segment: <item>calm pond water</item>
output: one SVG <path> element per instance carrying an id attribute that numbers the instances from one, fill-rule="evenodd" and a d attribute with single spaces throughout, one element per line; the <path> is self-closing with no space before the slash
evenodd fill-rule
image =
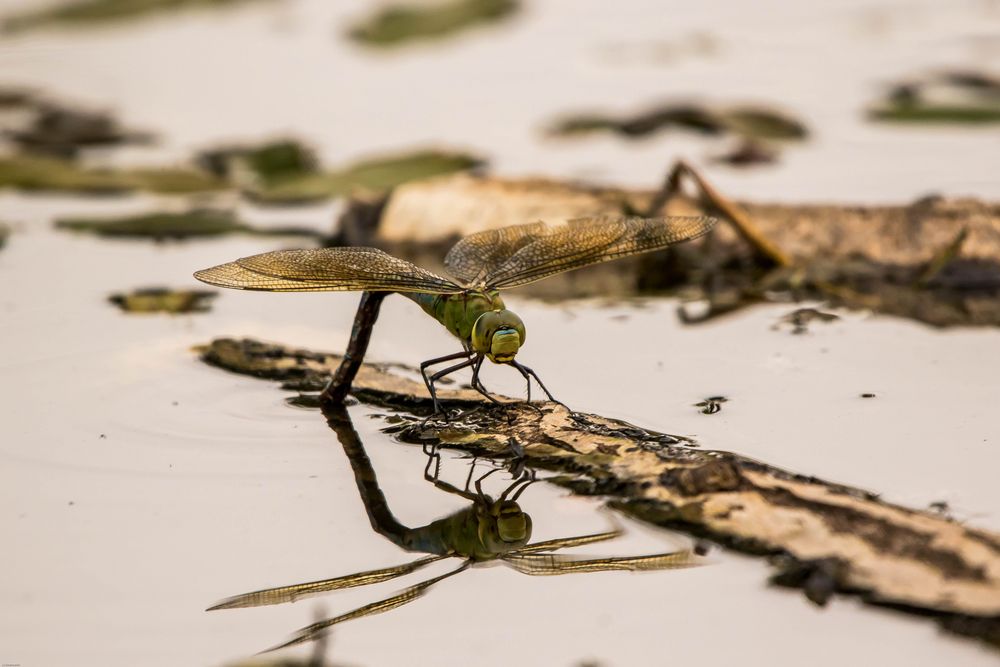
<path id="1" fill-rule="evenodd" d="M 54 231 L 56 217 L 140 212 L 180 203 L 140 196 L 99 200 L 0 193 L 0 218 L 14 229 L 0 256 L 0 372 L 0 521 L 5 541 L 0 583 L 0 662 L 24 665 L 224 665 L 251 655 L 313 621 L 320 606 L 330 616 L 387 596 L 420 576 L 284 606 L 205 613 L 205 607 L 231 594 L 402 563 L 412 558 L 371 530 L 343 450 L 318 413 L 289 407 L 276 386 L 205 367 L 190 349 L 219 335 L 249 336 L 319 349 L 341 350 L 349 333 L 356 295 L 224 293 L 208 315 L 126 316 L 104 300 L 112 292 L 153 285 L 193 287 L 192 270 L 297 241 L 243 237 L 165 245 L 101 240 Z M 431 142 L 482 151 L 501 173 L 594 177 L 638 186 L 654 184 L 674 156 L 706 157 L 714 145 L 680 134 L 628 145 L 606 137 L 572 143 L 542 140 L 539 131 L 555 114 L 589 106 L 628 111 L 658 99 L 696 94 L 721 101 L 775 101 L 815 125 L 816 140 L 787 152 L 782 165 L 754 172 L 712 171 L 726 193 L 762 200 L 906 201 L 930 191 L 997 197 L 997 133 L 870 128 L 860 114 L 885 81 L 931 66 L 999 63 L 1000 51 L 977 39 L 1000 24 L 996 2 L 861 2 L 741 4 L 729 0 L 704 3 L 580 2 L 572 19 L 565 3 L 536 2 L 511 23 L 394 55 L 362 54 L 337 40 L 335 27 L 367 3 L 303 0 L 218 14 L 188 15 L 84 33 L 52 32 L 0 42 L 1 83 L 30 83 L 56 94 L 116 109 L 129 123 L 159 131 L 162 144 L 113 157 L 132 163 L 179 159 L 206 143 L 289 131 L 315 142 L 330 163 Z M 946 500 L 959 520 L 1000 530 L 996 413 L 999 335 L 993 330 L 935 331 L 914 323 L 850 312 L 799 337 L 771 327 L 794 306 L 766 306 L 693 328 L 677 323 L 674 301 L 542 303 L 509 298 L 532 332 L 523 354 L 559 398 L 575 408 L 624 419 L 804 472 L 880 491 L 887 499 L 919 507 Z M 441 584 L 412 606 L 340 627 L 332 636 L 331 660 L 352 665 L 428 664 L 659 665 L 669 661 L 757 664 L 995 664 L 997 654 L 936 631 L 932 623 L 839 600 L 820 611 L 794 592 L 767 588 L 765 563 L 715 550 L 705 567 L 670 572 L 529 578 L 502 566 L 477 568 Z M 422 525 L 465 505 L 422 479 L 425 455 L 382 434 L 368 407 L 350 409 L 392 509 L 404 525 Z M 389 298 L 372 342 L 370 358 L 411 363 L 454 351 L 448 335 L 410 302 Z M 539 540 L 600 531 L 612 524 L 597 502 L 536 483 L 521 498 Z M 607 58 L 615 44 L 679 40 L 697 31 L 712 34 L 718 52 L 665 63 Z M 687 546 L 687 538 L 627 522 L 623 538 L 581 551 L 604 556 L 655 553 Z M 243 210 L 252 221 L 330 225 L 336 205 L 289 211 Z M 488 368 L 488 386 L 517 396 L 523 385 L 510 369 Z M 716 415 L 702 415 L 693 403 L 720 393 L 730 399 Z M 458 484 L 469 462 L 446 456 L 444 476 Z"/>

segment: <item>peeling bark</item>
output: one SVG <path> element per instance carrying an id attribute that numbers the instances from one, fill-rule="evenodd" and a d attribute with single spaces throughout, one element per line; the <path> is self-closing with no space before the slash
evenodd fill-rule
<path id="1" fill-rule="evenodd" d="M 823 605 L 834 592 L 858 594 L 867 602 L 937 618 L 943 628 L 1000 646 L 1000 535 L 971 528 L 934 513 L 910 509 L 882 501 L 877 494 L 790 472 L 730 452 L 701 450 L 690 441 L 596 415 L 570 412 L 554 403 L 488 405 L 471 389 L 442 388 L 438 394 L 448 408 L 459 413 L 449 422 L 400 414 L 384 429 L 402 441 L 435 444 L 499 458 L 511 456 L 510 438 L 516 439 L 528 465 L 563 473 L 552 480 L 580 493 L 607 495 L 615 507 L 640 519 L 703 537 L 741 552 L 774 557 L 777 568 L 773 583 L 802 588 L 809 599 Z M 218 339 L 199 350 L 205 362 L 236 372 L 283 381 L 286 388 L 317 390 L 341 363 L 338 355 L 291 349 L 250 340 Z M 420 415 L 429 413 L 431 401 L 422 382 L 404 376 L 414 368 L 363 363 L 355 379 L 352 394 L 370 404 Z"/>

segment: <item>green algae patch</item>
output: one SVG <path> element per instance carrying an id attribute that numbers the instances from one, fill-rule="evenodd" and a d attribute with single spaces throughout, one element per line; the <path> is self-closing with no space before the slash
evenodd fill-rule
<path id="1" fill-rule="evenodd" d="M 427 150 L 412 153 L 393 155 L 361 161 L 340 170 L 302 174 L 296 176 L 275 179 L 250 190 L 246 193 L 250 198 L 264 203 L 279 204 L 289 204 L 314 201 L 345 195 L 354 190 L 384 191 L 406 182 L 476 168 L 485 164 L 484 160 L 467 154 Z"/>
<path id="2" fill-rule="evenodd" d="M 56 222 L 57 228 L 78 232 L 91 233 L 102 237 L 117 238 L 148 239 L 160 241 L 222 236 L 235 233 L 265 236 L 296 236 L 319 237 L 317 233 L 310 229 L 295 227 L 256 228 L 240 221 L 231 213 L 224 211 L 198 210 L 182 213 L 159 213 L 108 219 L 64 219 Z"/>
<path id="3" fill-rule="evenodd" d="M 211 308 L 211 301 L 218 296 L 216 292 L 205 290 L 175 290 L 159 287 L 137 289 L 127 293 L 116 293 L 108 297 L 108 301 L 125 312 L 146 314 L 153 313 L 184 314 L 208 312 Z"/>
<path id="4" fill-rule="evenodd" d="M 192 169 L 178 168 L 148 168 L 128 170 L 95 169 L 85 167 L 71 161 L 55 158 L 17 155 L 0 158 L 0 188 L 6 187 L 32 191 L 52 191 L 85 194 L 115 194 L 138 190 L 145 190 L 167 194 L 180 194 L 212 191 L 224 188 L 225 184 L 215 177 Z"/>
<path id="5" fill-rule="evenodd" d="M 520 7 L 516 0 L 453 0 L 449 2 L 430 4 L 402 4 L 385 7 L 349 30 L 347 34 L 350 39 L 365 46 L 386 48 L 399 46 L 410 42 L 445 38 L 466 29 L 503 20 L 515 14 Z"/>
<path id="6" fill-rule="evenodd" d="M 891 122 L 921 124 L 941 124 L 974 125 L 1000 123 L 1000 103 L 996 107 L 912 105 L 904 104 L 900 105 L 891 105 L 874 109 L 870 113 L 870 117 L 874 120 Z"/>
<path id="7" fill-rule="evenodd" d="M 955 70 L 932 73 L 900 82 L 888 90 L 883 100 L 875 104 L 868 112 L 868 117 L 876 121 L 913 124 L 944 125 L 982 125 L 1000 122 L 1000 78 L 976 71 Z"/>
<path id="8" fill-rule="evenodd" d="M 262 0 L 74 0 L 42 8 L 12 15 L 2 21 L 2 29 L 7 32 L 17 32 L 53 26 L 76 27 L 90 27 L 172 11 L 200 8 L 227 7 Z"/>

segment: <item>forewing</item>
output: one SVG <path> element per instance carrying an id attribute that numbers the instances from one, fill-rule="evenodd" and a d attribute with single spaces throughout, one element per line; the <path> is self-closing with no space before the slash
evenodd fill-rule
<path id="1" fill-rule="evenodd" d="M 503 557 L 504 561 L 521 573 L 536 576 L 556 575 L 573 573 L 622 570 L 627 571 L 639 571 L 676 569 L 696 566 L 700 563 L 692 551 L 679 551 L 668 553 L 644 556 L 612 558 L 580 559 L 552 554 L 524 554 L 514 553 Z"/>
<path id="2" fill-rule="evenodd" d="M 701 236 L 709 231 L 717 220 L 710 217 L 672 217 L 662 218 L 606 217 L 572 219 L 564 225 L 551 227 L 549 232 L 523 246 L 484 278 L 488 287 L 503 289 L 528 284 L 552 275 L 623 257 L 660 249 Z"/>
<path id="3" fill-rule="evenodd" d="M 454 245 L 446 256 L 444 261 L 449 273 L 467 285 L 477 285 L 494 269 L 498 267 L 524 246 L 536 240 L 548 232 L 550 228 L 542 222 L 524 224 L 492 229 L 467 236 Z"/>
<path id="4" fill-rule="evenodd" d="M 555 539 L 529 544 L 522 548 L 517 550 L 517 554 L 529 554 L 544 551 L 549 551 L 586 545 L 609 540 L 616 538 L 622 535 L 622 531 L 617 529 L 612 531 L 575 537 Z"/>
<path id="5" fill-rule="evenodd" d="M 268 291 L 380 291 L 419 292 L 445 294 L 461 292 L 463 288 L 453 282 L 375 248 L 350 247 L 275 251 L 252 256 L 196 272 L 195 277 L 203 282 L 216 286 L 240 289 Z"/>
<path id="6" fill-rule="evenodd" d="M 429 556 L 403 565 L 375 570 L 329 579 L 261 590 L 228 598 L 210 607 L 208 611 L 224 609 L 252 607 L 294 602 L 299 599 L 325 592 L 378 583 L 411 573 L 424 566 L 441 559 L 446 556 Z"/>
<path id="7" fill-rule="evenodd" d="M 422 596 L 433 584 L 467 569 L 471 563 L 467 562 L 458 568 L 447 573 L 412 586 L 391 597 L 369 604 L 339 616 L 314 623 L 297 631 L 290 639 L 262 652 L 270 652 L 316 639 L 328 629 L 334 625 L 359 618 L 386 612 L 411 602 Z"/>

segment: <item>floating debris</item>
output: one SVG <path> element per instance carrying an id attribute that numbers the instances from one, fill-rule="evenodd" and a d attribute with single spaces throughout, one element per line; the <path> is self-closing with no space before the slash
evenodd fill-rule
<path id="1" fill-rule="evenodd" d="M 863 393 L 859 395 L 861 396 L 859 397 L 867 399 L 870 398 L 875 398 L 877 394 L 871 393 Z"/>
<path id="2" fill-rule="evenodd" d="M 816 321 L 826 323 L 836 321 L 840 319 L 838 315 L 822 311 L 815 308 L 807 307 L 797 309 L 783 316 L 775 326 L 771 328 L 777 329 L 786 324 L 792 325 L 792 334 L 802 334 L 807 333 L 809 324 Z"/>
<path id="3" fill-rule="evenodd" d="M 10 156 L 0 158 L 0 186 L 32 191 L 52 191 L 102 195 L 123 193 L 136 190 L 144 190 L 167 194 L 179 194 L 214 191 L 225 187 L 224 183 L 202 172 L 181 168 L 114 170 L 86 168 L 70 161 L 56 158 L 28 156 Z"/>
<path id="4" fill-rule="evenodd" d="M 350 29 L 347 34 L 350 39 L 366 46 L 386 48 L 399 46 L 414 41 L 443 38 L 474 26 L 496 22 L 510 17 L 520 8 L 517 0 L 452 0 L 447 2 L 393 5 L 382 8 L 369 18 Z"/>
<path id="5" fill-rule="evenodd" d="M 451 173 L 476 169 L 485 165 L 485 160 L 468 154 L 433 150 L 423 150 L 414 152 L 367 159 L 335 171 L 304 173 L 295 176 L 274 179 L 246 192 L 247 196 L 256 201 L 272 204 L 291 204 L 316 201 L 347 194 L 356 189 L 372 191 L 384 191 L 406 182 Z"/>
<path id="6" fill-rule="evenodd" d="M 0 109 L 15 109 L 28 108 L 34 105 L 37 99 L 35 91 L 29 88 L 12 86 L 0 87 Z"/>
<path id="7" fill-rule="evenodd" d="M 727 152 L 714 156 L 711 161 L 737 167 L 742 167 L 776 163 L 779 154 L 777 150 L 763 142 L 751 139 L 743 139 Z"/>
<path id="8" fill-rule="evenodd" d="M 4 135 L 20 149 L 25 152 L 69 159 L 77 157 L 81 150 L 92 147 L 102 147 L 150 143 L 153 138 L 151 134 L 123 128 L 114 116 L 106 112 L 77 109 L 51 102 L 36 102 L 28 98 L 21 103 L 34 109 L 25 127 L 5 130 Z"/>
<path id="9" fill-rule="evenodd" d="M 715 414 L 721 411 L 723 403 L 728 402 L 729 398 L 722 396 L 714 396 L 705 399 L 693 405 L 696 407 L 701 408 L 700 412 L 703 414 Z"/>
<path id="10" fill-rule="evenodd" d="M 664 129 L 679 128 L 710 135 L 730 134 L 750 139 L 799 140 L 807 138 L 808 130 L 804 123 L 784 113 L 763 107 L 743 106 L 716 109 L 705 105 L 685 103 L 672 103 L 659 106 L 633 115 L 620 117 L 604 114 L 584 114 L 567 117 L 555 123 L 549 133 L 558 136 L 572 136 L 599 131 L 611 131 L 629 139 L 642 138 Z"/>
<path id="11" fill-rule="evenodd" d="M 888 92 L 884 100 L 869 111 L 869 117 L 877 121 L 940 124 L 978 125 L 1000 122 L 1000 78 L 976 72 L 958 70 L 941 72 L 897 84 Z"/>
<path id="12" fill-rule="evenodd" d="M 0 223 L 0 249 L 2 249 L 5 245 L 8 237 L 10 233 L 10 229 L 7 225 Z"/>
<path id="13" fill-rule="evenodd" d="M 303 236 L 316 238 L 320 236 L 316 231 L 307 228 L 291 227 L 257 228 L 240 221 L 229 211 L 195 210 L 183 213 L 158 213 L 107 219 L 65 219 L 56 221 L 56 228 L 92 233 L 104 237 L 129 238 L 146 238 L 159 241 L 218 236 L 236 233 L 266 236 Z"/>
<path id="14" fill-rule="evenodd" d="M 161 313 L 180 314 L 208 312 L 211 308 L 211 301 L 218 296 L 217 292 L 205 290 L 192 290 L 188 289 L 176 290 L 159 287 L 137 289 L 127 293 L 117 293 L 108 297 L 108 301 L 127 313 Z"/>
<path id="15" fill-rule="evenodd" d="M 69 0 L 56 5 L 12 15 L 4 19 L 0 27 L 7 32 L 17 32 L 53 26 L 81 27 L 98 26 L 106 23 L 130 19 L 163 12 L 195 8 L 223 7 L 247 3 L 252 0 Z"/>

